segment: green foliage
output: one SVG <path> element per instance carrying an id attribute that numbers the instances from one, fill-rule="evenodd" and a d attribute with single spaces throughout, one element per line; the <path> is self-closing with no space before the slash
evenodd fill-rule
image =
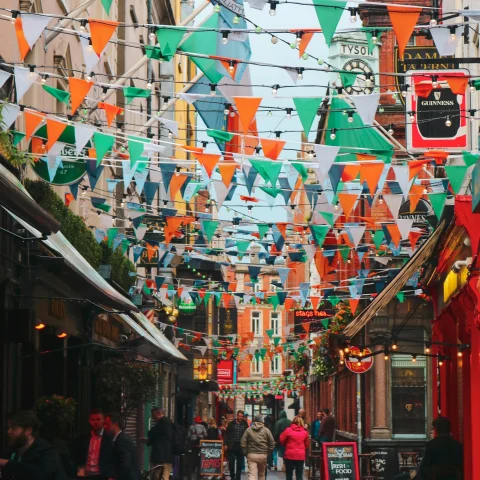
<path id="1" fill-rule="evenodd" d="M 52 438 L 59 437 L 68 430 L 75 420 L 76 408 L 77 405 L 74 399 L 57 395 L 53 395 L 51 396 L 44 396 L 38 399 L 34 409 L 35 413 L 42 424 L 42 430 L 48 433 L 49 437 Z"/>
<path id="2" fill-rule="evenodd" d="M 128 290 L 135 283 L 135 278 L 128 275 L 129 272 L 136 272 L 135 266 L 127 258 L 123 256 L 120 249 L 113 251 L 105 241 L 100 246 L 95 239 L 94 235 L 87 227 L 82 218 L 74 214 L 64 203 L 48 184 L 40 180 L 34 181 L 26 179 L 25 186 L 36 202 L 46 210 L 61 223 L 61 232 L 88 262 L 97 270 L 101 264 L 111 264 L 112 268 L 112 280 L 116 282 L 122 289 Z"/>
<path id="3" fill-rule="evenodd" d="M 12 133 L 3 129 L 5 125 L 4 125 L 3 121 L 2 112 L 5 104 L 0 104 L 0 154 L 12 165 L 17 168 L 27 164 L 28 162 L 28 156 L 24 153 L 20 151 L 13 145 L 12 140 Z"/>
<path id="4" fill-rule="evenodd" d="M 145 363 L 128 361 L 123 358 L 113 358 L 103 362 L 95 369 L 97 390 L 97 404 L 107 411 L 112 411 L 121 412 L 126 417 L 140 406 L 152 401 L 154 399 L 158 382 L 158 371 L 153 365 Z"/>

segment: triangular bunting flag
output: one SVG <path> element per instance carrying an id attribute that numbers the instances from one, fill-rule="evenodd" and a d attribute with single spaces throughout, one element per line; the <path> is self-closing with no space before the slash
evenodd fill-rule
<path id="1" fill-rule="evenodd" d="M 73 115 L 77 110 L 82 103 L 86 96 L 89 92 L 93 85 L 93 83 L 89 81 L 73 77 L 69 77 L 68 80 L 69 84 L 69 88 L 71 96 L 71 114 Z"/>
<path id="2" fill-rule="evenodd" d="M 91 34 L 92 46 L 97 55 L 100 56 L 110 40 L 119 24 L 119 22 L 91 19 L 90 17 L 89 21 L 89 25 Z"/>
<path id="3" fill-rule="evenodd" d="M 250 126 L 253 121 L 259 106 L 263 98 L 257 97 L 233 97 L 239 116 L 241 122 L 243 127 L 243 133 L 246 134 L 248 133 Z"/>

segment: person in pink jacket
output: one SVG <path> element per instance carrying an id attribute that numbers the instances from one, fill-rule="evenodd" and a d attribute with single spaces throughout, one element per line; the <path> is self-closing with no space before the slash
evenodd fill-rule
<path id="1" fill-rule="evenodd" d="M 303 480 L 303 474 L 304 464 L 306 457 L 306 452 L 310 442 L 308 433 L 304 426 L 304 423 L 302 418 L 298 416 L 293 419 L 291 424 L 280 436 L 280 442 L 285 448 L 284 460 L 286 471 L 286 480 L 293 480 L 293 473 L 295 470 L 296 476 L 296 480 Z"/>

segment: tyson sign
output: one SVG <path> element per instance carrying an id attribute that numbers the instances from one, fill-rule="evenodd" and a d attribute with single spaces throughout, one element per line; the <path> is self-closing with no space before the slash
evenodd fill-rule
<path id="1" fill-rule="evenodd" d="M 439 149 L 451 152 L 459 152 L 470 149 L 470 117 L 469 110 L 470 100 L 468 90 L 468 77 L 466 72 L 461 70 L 445 70 L 439 71 L 425 70 L 423 71 L 410 71 L 411 75 L 407 77 L 406 82 L 411 88 L 411 94 L 408 94 L 406 104 L 406 132 L 407 148 L 409 152 L 423 152 L 430 149 Z"/>

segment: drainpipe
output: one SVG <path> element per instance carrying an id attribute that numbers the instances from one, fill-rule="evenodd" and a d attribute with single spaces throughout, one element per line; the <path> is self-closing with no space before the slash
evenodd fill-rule
<path id="1" fill-rule="evenodd" d="M 147 0 L 147 22 L 149 25 L 153 25 L 152 10 L 152 0 Z M 150 58 L 147 63 L 147 81 L 153 78 L 153 74 L 152 61 Z M 147 96 L 147 114 L 148 118 L 151 118 L 152 112 L 152 95 Z M 149 125 L 147 132 L 147 137 L 151 137 L 152 128 Z M 156 40 L 151 41 L 148 36 L 148 41 L 150 45 L 155 45 Z M 155 92 L 155 85 L 154 87 L 153 87 Z"/>

